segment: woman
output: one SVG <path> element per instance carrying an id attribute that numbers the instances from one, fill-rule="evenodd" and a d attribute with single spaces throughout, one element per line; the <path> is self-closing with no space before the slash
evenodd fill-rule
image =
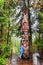
<path id="1" fill-rule="evenodd" d="M 21 44 L 20 47 L 20 57 L 21 59 L 24 52 L 23 45 L 23 44 Z"/>

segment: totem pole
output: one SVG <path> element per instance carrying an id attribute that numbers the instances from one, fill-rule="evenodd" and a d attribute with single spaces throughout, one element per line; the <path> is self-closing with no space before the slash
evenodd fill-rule
<path id="1" fill-rule="evenodd" d="M 31 34 L 30 36 L 31 30 L 29 17 L 30 16 L 29 13 L 29 9 L 27 8 L 29 3 L 28 0 L 25 1 L 25 0 L 24 1 L 24 5 L 25 3 L 24 7 L 25 7 L 22 11 L 22 24 L 21 22 L 22 26 L 21 30 L 22 36 L 22 42 L 23 52 L 22 56 L 24 56 L 22 57 L 26 59 L 30 57 L 30 56 L 29 53 L 30 55 L 30 51 L 31 39 Z"/>

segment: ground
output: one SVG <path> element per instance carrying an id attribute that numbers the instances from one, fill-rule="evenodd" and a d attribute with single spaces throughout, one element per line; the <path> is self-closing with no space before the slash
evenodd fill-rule
<path id="1" fill-rule="evenodd" d="M 15 57 L 13 54 L 12 59 L 8 59 L 8 61 L 6 65 L 33 65 L 33 60 L 29 59 L 29 60 L 18 59 L 20 58 L 17 59 L 17 54 Z M 42 59 L 38 59 L 38 64 L 36 65 L 43 65 L 43 60 Z"/>

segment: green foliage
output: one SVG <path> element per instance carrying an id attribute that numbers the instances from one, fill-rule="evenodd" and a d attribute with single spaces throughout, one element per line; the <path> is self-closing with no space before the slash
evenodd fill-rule
<path id="1" fill-rule="evenodd" d="M 13 0 L 10 0 L 9 4 L 11 8 L 15 8 L 16 4 L 16 2 L 15 4 Z M 12 5 L 12 3 L 13 3 L 13 4 Z"/>
<path id="2" fill-rule="evenodd" d="M 5 59 L 2 55 L 2 57 L 0 57 L 0 65 L 6 65 L 6 57 Z"/>
<path id="3" fill-rule="evenodd" d="M 13 48 L 15 52 L 15 53 L 19 53 L 19 49 L 21 41 L 19 37 L 15 37 L 17 36 L 15 34 L 14 37 L 11 38 L 12 44 L 13 44 Z"/>
<path id="4" fill-rule="evenodd" d="M 39 22 L 40 24 L 39 25 L 41 30 L 43 30 L 43 12 L 39 11 Z"/>
<path id="5" fill-rule="evenodd" d="M 39 43 L 37 45 L 39 49 L 43 49 L 43 40 L 39 41 L 41 42 L 37 42 Z"/>
<path id="6" fill-rule="evenodd" d="M 2 36 L 1 37 L 2 41 L 0 45 L 0 52 L 1 50 L 0 55 L 0 65 L 5 65 L 6 63 L 6 57 L 10 56 L 11 54 L 11 47 L 12 49 L 11 44 L 8 44 L 12 41 L 8 42 L 8 43 L 7 45 L 7 41 L 9 41 L 9 39 L 10 35 L 12 34 L 9 33 L 13 30 L 14 30 L 14 26 L 9 26 L 9 24 L 13 21 L 10 21 L 10 16 L 12 16 L 15 12 L 8 11 L 10 10 L 9 7 L 11 8 L 15 8 L 16 5 L 17 7 L 18 2 L 17 4 L 13 2 L 13 5 L 12 2 L 8 3 L 10 2 L 6 3 L 8 2 L 4 3 L 4 0 L 0 0 L 0 9 L 1 7 L 0 14 L 0 28 L 2 33 L 1 34 Z M 18 49 L 19 45 L 19 42 L 16 42 L 15 52 L 16 50 L 17 54 L 19 51 L 19 47 Z M 8 34 L 9 34 L 10 34 L 9 36 Z M 11 0 L 11 1 L 12 1 L 13 0 Z M 17 45 L 17 43 L 18 43 L 18 44 Z"/>
<path id="7" fill-rule="evenodd" d="M 4 0 L 0 0 L 0 8 L 2 8 L 4 4 Z"/>
<path id="8" fill-rule="evenodd" d="M 0 46 L 0 50 L 2 50 L 2 52 L 1 56 L 4 56 L 5 57 L 10 55 L 10 45 L 8 44 L 1 44 Z"/>
<path id="9" fill-rule="evenodd" d="M 7 59 L 5 58 L 11 55 L 10 48 L 10 44 L 0 44 L 0 50 L 2 51 L 0 55 L 0 65 L 6 65 Z"/>
<path id="10" fill-rule="evenodd" d="M 43 18 L 43 14 L 40 10 L 39 13 L 39 22 L 41 20 L 42 22 Z"/>
<path id="11" fill-rule="evenodd" d="M 10 13 L 6 10 L 1 10 L 0 13 L 0 23 L 2 23 L 4 25 L 8 24 L 9 22 L 10 24 L 10 19 L 8 15 Z"/>
<path id="12" fill-rule="evenodd" d="M 19 3 L 19 1 L 18 0 L 14 1 L 15 0 L 10 0 L 9 4 L 10 8 L 15 8 Z M 16 3 L 16 1 L 17 1 L 17 2 Z M 13 3 L 13 4 L 12 5 L 12 3 Z"/>

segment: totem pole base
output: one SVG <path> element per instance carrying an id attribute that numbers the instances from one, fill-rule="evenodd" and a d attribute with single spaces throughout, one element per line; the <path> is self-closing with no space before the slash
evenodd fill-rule
<path id="1" fill-rule="evenodd" d="M 21 58 L 26 60 L 31 59 L 27 56 L 22 55 Z"/>

